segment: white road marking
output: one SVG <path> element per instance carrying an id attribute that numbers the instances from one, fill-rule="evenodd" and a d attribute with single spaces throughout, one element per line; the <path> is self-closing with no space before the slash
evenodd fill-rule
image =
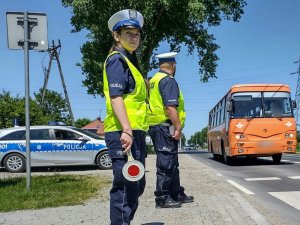
<path id="1" fill-rule="evenodd" d="M 266 225 L 270 225 L 266 219 L 265 218 L 265 217 L 260 214 L 247 200 L 240 195 L 240 193 L 236 192 L 232 192 L 230 195 L 234 198 L 235 198 L 237 202 L 239 202 L 242 207 L 243 208 L 247 211 L 249 216 L 257 223 L 255 224 Z"/>
<path id="2" fill-rule="evenodd" d="M 300 210 L 300 191 L 293 191 L 289 192 L 270 192 L 268 193 L 275 197 L 286 203 L 299 210 Z"/>
<path id="3" fill-rule="evenodd" d="M 245 178 L 246 181 L 261 181 L 276 180 L 281 180 L 281 178 L 277 177 L 263 177 L 259 178 Z"/>
<path id="4" fill-rule="evenodd" d="M 227 182 L 231 184 L 238 189 L 245 193 L 249 195 L 252 195 L 255 194 L 246 188 L 235 182 L 231 180 L 227 180 Z"/>
<path id="5" fill-rule="evenodd" d="M 300 162 L 298 161 L 294 161 L 293 163 L 299 164 Z"/>
<path id="6" fill-rule="evenodd" d="M 281 162 L 291 162 L 291 160 L 281 160 Z"/>
<path id="7" fill-rule="evenodd" d="M 215 175 L 220 176 L 224 176 L 222 174 L 218 173 Z"/>
<path id="8" fill-rule="evenodd" d="M 300 179 L 300 176 L 291 176 L 288 178 L 293 179 Z"/>

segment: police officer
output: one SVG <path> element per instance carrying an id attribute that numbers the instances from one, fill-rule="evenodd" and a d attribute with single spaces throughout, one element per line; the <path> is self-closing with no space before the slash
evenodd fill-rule
<path id="1" fill-rule="evenodd" d="M 183 96 L 174 77 L 176 70 L 176 64 L 175 57 L 177 53 L 173 52 L 161 54 L 156 56 L 159 60 L 159 65 L 160 71 L 153 76 L 150 80 L 150 95 L 149 102 L 150 106 L 149 119 L 149 131 L 157 156 L 156 166 L 157 168 L 157 177 L 155 195 L 156 207 L 167 208 L 172 208 L 181 207 L 181 203 L 193 202 L 194 198 L 193 196 L 187 196 L 184 192 L 184 188 L 180 186 L 178 154 L 178 145 L 185 119 Z"/>
<path id="2" fill-rule="evenodd" d="M 147 93 L 145 81 L 140 71 L 135 51 L 138 47 L 140 42 L 140 34 L 143 24 L 143 17 L 138 11 L 127 9 L 116 13 L 108 20 L 108 26 L 112 34 L 114 40 L 113 45 L 105 62 L 103 76 L 103 88 L 106 100 L 106 117 L 104 121 L 105 140 L 112 160 L 114 177 L 112 187 L 110 191 L 110 215 L 111 225 L 128 225 L 133 218 L 138 206 L 138 197 L 143 193 L 145 186 L 145 177 L 136 182 L 127 181 L 122 174 L 122 168 L 127 160 L 127 152 L 131 151 L 133 157 L 144 165 L 146 152 L 145 134 L 148 129 L 147 108 L 146 101 Z"/>

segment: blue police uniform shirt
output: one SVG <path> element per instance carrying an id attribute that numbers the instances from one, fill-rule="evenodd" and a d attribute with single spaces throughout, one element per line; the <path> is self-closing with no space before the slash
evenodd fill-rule
<path id="1" fill-rule="evenodd" d="M 167 106 L 176 106 L 176 108 L 179 104 L 178 100 L 179 96 L 179 89 L 178 84 L 174 78 L 168 77 L 171 75 L 166 72 L 161 70 L 159 72 L 167 74 L 168 76 L 163 78 L 159 83 L 159 88 L 163 102 L 164 105 Z"/>
<path id="2" fill-rule="evenodd" d="M 108 58 L 106 64 L 106 70 L 108 82 L 110 96 L 122 96 L 123 94 L 127 94 L 132 92 L 135 88 L 135 82 L 128 65 L 126 61 L 122 55 L 118 54 L 114 54 Z M 116 47 L 114 50 L 118 51 L 128 58 L 133 64 L 134 65 L 138 68 L 136 59 L 128 52 L 122 48 Z"/>

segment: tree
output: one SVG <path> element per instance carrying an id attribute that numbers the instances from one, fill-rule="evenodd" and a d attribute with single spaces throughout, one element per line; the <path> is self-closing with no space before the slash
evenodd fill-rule
<path id="1" fill-rule="evenodd" d="M 10 127 L 13 126 L 13 121 L 11 121 L 15 118 L 19 118 L 19 113 L 22 106 L 22 104 L 19 104 L 23 101 L 22 100 L 19 96 L 14 97 L 16 98 L 11 97 L 9 92 L 3 90 L 3 91 L 0 95 L 0 128 Z M 24 112 L 24 107 L 23 110 Z"/>
<path id="2" fill-rule="evenodd" d="M 62 98 L 60 94 L 54 91 L 47 91 L 46 94 L 47 104 L 43 105 L 42 106 L 40 102 L 41 98 L 41 89 L 39 93 L 34 93 L 35 99 L 30 99 L 30 125 L 44 125 L 51 121 L 61 121 L 71 125 L 70 117 L 69 119 L 66 106 L 66 101 Z M 25 97 L 21 98 L 17 95 L 16 97 L 11 97 L 10 92 L 4 91 L 0 95 L 0 128 L 5 128 L 13 126 L 13 119 L 16 118 L 19 120 L 19 125 L 24 126 L 25 124 Z"/>
<path id="3" fill-rule="evenodd" d="M 185 146 L 186 141 L 186 137 L 185 137 L 184 133 L 182 133 L 181 138 L 181 146 Z"/>
<path id="4" fill-rule="evenodd" d="M 88 124 L 92 122 L 90 119 L 86 118 L 80 118 L 75 121 L 75 126 L 79 128 L 81 128 Z"/>
<path id="5" fill-rule="evenodd" d="M 36 101 L 45 117 L 49 121 L 45 121 L 43 122 L 55 121 L 59 121 L 64 122 L 69 125 L 73 124 L 72 123 L 69 112 L 66 100 L 63 98 L 61 94 L 52 90 L 46 90 L 44 101 L 43 105 L 42 102 L 42 88 L 38 91 L 40 92 L 34 93 L 34 94 Z"/>
<path id="6" fill-rule="evenodd" d="M 190 140 L 188 140 L 188 144 L 190 145 L 193 144 L 193 145 L 202 147 L 202 148 L 206 146 L 207 140 L 207 127 L 204 128 L 200 131 L 196 132 L 195 134 L 191 136 Z"/>
<path id="7" fill-rule="evenodd" d="M 88 88 L 88 94 L 99 94 L 103 96 L 102 81 L 102 74 L 104 63 L 113 40 L 107 26 L 107 22 L 111 15 L 121 9 L 132 8 L 138 10 L 143 14 L 145 22 L 142 35 L 143 41 L 138 53 L 141 63 L 141 67 L 144 74 L 157 66 L 152 56 L 158 48 L 160 43 L 166 41 L 169 45 L 171 50 L 179 51 L 182 45 L 187 46 L 188 54 L 192 54 L 196 51 L 199 58 L 199 66 L 200 80 L 205 83 L 211 78 L 216 78 L 216 70 L 218 57 L 215 52 L 219 46 L 214 43 L 215 39 L 213 35 L 208 33 L 208 27 L 219 25 L 223 19 L 238 21 L 243 13 L 243 8 L 246 4 L 246 0 L 147 0 L 141 1 L 129 0 L 125 1 L 119 0 L 62 0 L 62 4 L 66 7 L 70 7 L 73 13 L 71 23 L 74 28 L 71 32 L 78 32 L 85 28 L 89 31 L 88 40 L 81 48 L 82 56 L 82 62 L 78 64 L 81 68 L 83 73 L 86 77 L 82 84 Z"/>

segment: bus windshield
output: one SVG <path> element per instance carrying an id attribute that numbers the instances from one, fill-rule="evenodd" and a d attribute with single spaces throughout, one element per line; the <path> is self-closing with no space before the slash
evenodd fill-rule
<path id="1" fill-rule="evenodd" d="M 291 104 L 290 94 L 286 92 L 245 92 L 241 93 L 234 93 L 232 96 L 232 107 L 231 118 L 238 118 L 271 117 L 291 117 L 293 116 Z"/>

